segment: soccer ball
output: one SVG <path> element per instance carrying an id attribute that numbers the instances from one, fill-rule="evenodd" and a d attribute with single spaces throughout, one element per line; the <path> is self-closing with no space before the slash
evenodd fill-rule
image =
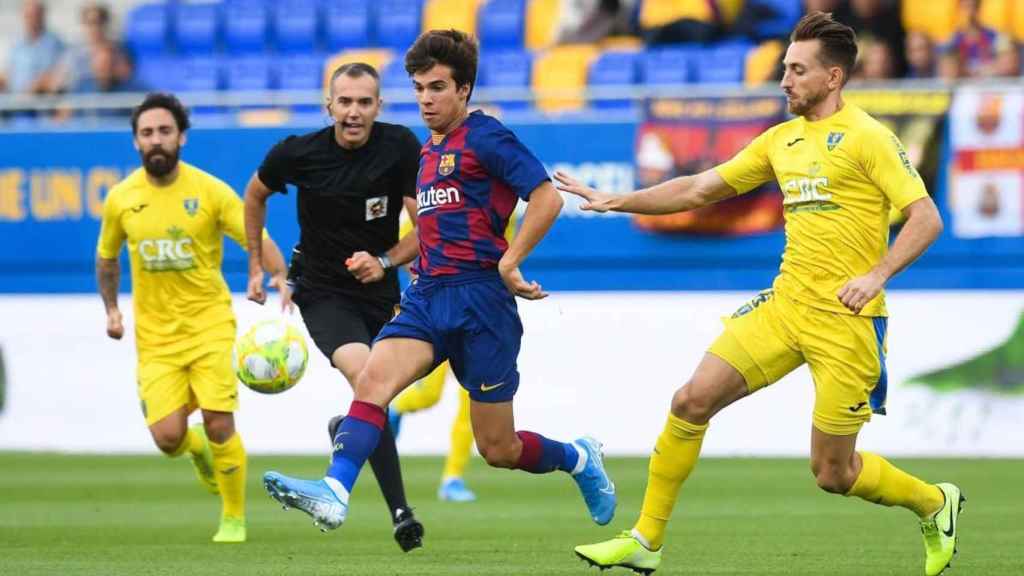
<path id="1" fill-rule="evenodd" d="M 234 348 L 233 366 L 238 379 L 247 387 L 257 392 L 267 394 L 277 394 L 294 386 L 301 378 L 307 366 L 308 352 L 303 335 L 293 326 L 282 320 L 268 320 L 255 323 L 236 342 Z"/>

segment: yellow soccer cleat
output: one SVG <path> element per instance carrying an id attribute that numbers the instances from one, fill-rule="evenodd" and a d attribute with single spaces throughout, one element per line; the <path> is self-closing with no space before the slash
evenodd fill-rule
<path id="1" fill-rule="evenodd" d="M 203 441 L 203 450 L 197 454 L 191 454 L 191 460 L 200 484 L 211 494 L 219 494 L 219 488 L 215 477 L 213 460 L 213 456 L 205 430 L 202 424 L 196 424 L 190 428 L 201 437 Z"/>
<path id="2" fill-rule="evenodd" d="M 957 551 L 957 542 L 958 538 L 957 529 L 958 517 L 966 500 L 961 491 L 957 486 L 947 483 L 942 483 L 936 485 L 943 493 L 945 499 L 944 504 L 938 511 L 929 518 L 921 522 L 921 528 L 923 535 L 926 553 L 926 561 L 925 572 L 926 576 L 938 576 L 949 566 L 953 557 Z"/>
<path id="3" fill-rule="evenodd" d="M 654 551 L 649 550 L 634 537 L 630 531 L 623 531 L 613 539 L 595 544 L 577 546 L 574 550 L 578 556 L 592 566 L 596 566 L 602 569 L 614 567 L 622 567 L 630 569 L 637 573 L 647 575 L 653 573 L 660 565 L 662 553 L 661 549 Z"/>
<path id="4" fill-rule="evenodd" d="M 242 543 L 246 541 L 247 537 L 245 519 L 225 516 L 221 520 L 220 526 L 216 534 L 213 536 L 212 541 L 216 543 Z"/>

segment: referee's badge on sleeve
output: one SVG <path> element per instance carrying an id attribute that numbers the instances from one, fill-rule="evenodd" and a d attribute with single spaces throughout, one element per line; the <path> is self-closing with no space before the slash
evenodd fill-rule
<path id="1" fill-rule="evenodd" d="M 379 196 L 379 197 L 366 198 L 366 208 L 365 217 L 366 221 L 369 221 L 381 218 L 387 215 L 388 201 L 388 196 Z"/>

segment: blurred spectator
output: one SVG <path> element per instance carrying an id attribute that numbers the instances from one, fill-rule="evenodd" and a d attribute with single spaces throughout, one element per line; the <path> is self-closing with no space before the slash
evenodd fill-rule
<path id="1" fill-rule="evenodd" d="M 913 31 L 907 34 L 906 43 L 906 55 L 908 63 L 908 71 L 907 76 L 911 78 L 934 78 L 937 72 L 935 48 L 930 38 L 926 33 L 919 31 Z"/>
<path id="2" fill-rule="evenodd" d="M 591 43 L 599 41 L 607 36 L 622 35 L 630 35 L 634 33 L 631 26 L 632 16 L 637 0 L 562 0 L 560 7 L 557 37 L 559 43 Z"/>
<path id="3" fill-rule="evenodd" d="M 709 43 L 720 39 L 737 18 L 743 5 L 742 0 L 645 0 L 641 3 L 640 18 L 641 34 L 647 44 Z"/>
<path id="4" fill-rule="evenodd" d="M 64 44 L 57 36 L 46 30 L 46 8 L 43 2 L 36 0 L 27 0 L 23 3 L 22 12 L 24 24 L 23 36 L 14 45 L 10 53 L 10 57 L 5 76 L 0 77 L 0 88 L 15 93 L 44 93 L 50 91 L 53 81 L 54 70 L 64 50 Z"/>
<path id="5" fill-rule="evenodd" d="M 905 75 L 907 68 L 906 56 L 904 47 L 905 33 L 903 29 L 899 3 L 894 0 L 849 0 L 848 4 L 837 3 L 834 10 L 836 19 L 852 27 L 857 34 L 859 45 L 870 46 L 872 42 L 882 42 L 887 45 L 889 58 L 892 66 L 888 77 L 901 77 Z"/>
<path id="6" fill-rule="evenodd" d="M 73 90 L 77 93 L 101 93 L 139 91 L 143 90 L 134 84 L 130 78 L 126 79 L 121 74 L 119 68 L 123 56 L 114 45 L 109 43 L 98 45 L 91 50 L 88 75 L 82 75 Z"/>
<path id="7" fill-rule="evenodd" d="M 980 0 L 960 0 L 961 20 L 962 24 L 949 43 L 943 47 L 940 63 L 940 74 L 945 78 L 979 78 L 1016 75 L 1019 70 L 1019 59 L 1015 45 L 1009 37 L 995 30 L 983 26 L 980 21 Z"/>
<path id="8" fill-rule="evenodd" d="M 895 62 L 890 46 L 882 41 L 870 39 L 860 43 L 857 65 L 853 75 L 854 80 L 875 81 L 894 78 Z"/>
<path id="9" fill-rule="evenodd" d="M 80 13 L 83 41 L 68 49 L 57 68 L 54 81 L 55 89 L 73 91 L 77 91 L 79 84 L 89 81 L 93 68 L 91 64 L 96 50 L 106 51 L 108 47 L 113 48 L 115 80 L 119 83 L 127 81 L 132 76 L 132 67 L 126 54 L 111 36 L 110 31 L 111 18 L 109 9 L 106 5 L 98 3 L 90 3 L 83 6 Z M 104 54 L 99 57 L 104 58 L 108 54 Z"/>

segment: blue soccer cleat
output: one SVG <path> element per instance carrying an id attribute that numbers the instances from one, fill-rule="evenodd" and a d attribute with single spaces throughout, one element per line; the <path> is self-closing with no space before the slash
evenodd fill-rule
<path id="1" fill-rule="evenodd" d="M 347 515 L 349 494 L 337 480 L 329 477 L 314 481 L 292 478 L 273 471 L 264 474 L 264 485 L 269 495 L 283 505 L 284 509 L 293 508 L 299 509 L 312 517 L 315 525 L 323 532 L 335 529 L 344 523 Z"/>
<path id="2" fill-rule="evenodd" d="M 475 493 L 467 487 L 464 481 L 461 477 L 454 477 L 443 480 L 438 490 L 438 499 L 442 501 L 457 502 L 471 502 L 477 499 Z"/>
<path id="3" fill-rule="evenodd" d="M 388 411 L 388 424 L 391 430 L 393 437 L 397 440 L 399 436 L 403 414 L 399 412 L 392 406 Z"/>
<path id="4" fill-rule="evenodd" d="M 617 503 L 614 484 L 605 471 L 603 464 L 602 444 L 592 437 L 582 437 L 572 443 L 582 458 L 587 458 L 582 470 L 574 471 L 572 475 L 580 489 L 593 520 L 599 525 L 606 525 L 612 520 Z"/>

